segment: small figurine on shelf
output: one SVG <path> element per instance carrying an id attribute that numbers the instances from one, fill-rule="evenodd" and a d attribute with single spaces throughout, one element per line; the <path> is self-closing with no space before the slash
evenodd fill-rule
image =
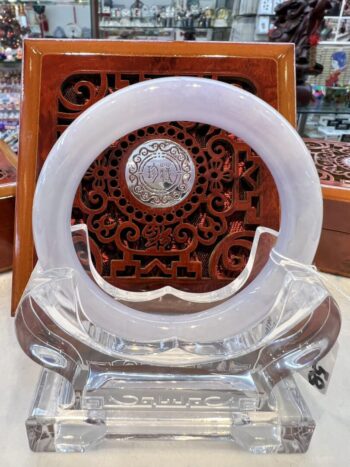
<path id="1" fill-rule="evenodd" d="M 102 12 L 101 10 L 102 15 L 104 15 L 109 16 L 111 13 L 112 1 L 110 0 L 103 0 L 102 3 Z"/>
<path id="2" fill-rule="evenodd" d="M 160 9 L 158 17 L 158 24 L 162 27 L 166 27 L 167 19 L 166 7 L 164 6 L 163 5 Z"/>
<path id="3" fill-rule="evenodd" d="M 320 40 L 324 41 L 331 40 L 335 37 L 334 24 L 333 19 L 323 19 L 322 24 L 320 32 Z"/>
<path id="4" fill-rule="evenodd" d="M 5 50 L 6 59 L 4 60 L 7 62 L 11 62 L 15 61 L 16 50 L 12 49 L 11 47 L 7 47 Z"/>
<path id="5" fill-rule="evenodd" d="M 194 27 L 198 27 L 198 23 L 202 13 L 202 11 L 201 7 L 199 3 L 198 4 L 194 3 L 190 8 L 193 20 L 193 25 Z"/>
<path id="6" fill-rule="evenodd" d="M 316 102 L 318 102 L 322 101 L 325 95 L 325 86 L 319 85 L 313 85 L 312 87 L 312 91 L 313 97 Z"/>
<path id="7" fill-rule="evenodd" d="M 45 12 L 45 6 L 43 5 L 33 5 L 33 9 L 38 16 L 38 21 L 41 33 L 41 37 L 45 37 L 45 33 L 49 32 L 49 27 L 47 18 Z"/>
<path id="8" fill-rule="evenodd" d="M 150 8 L 150 16 L 152 19 L 154 27 L 155 26 L 156 26 L 158 22 L 159 12 L 159 7 L 156 5 L 152 5 Z"/>
<path id="9" fill-rule="evenodd" d="M 333 69 L 338 70 L 342 72 L 347 68 L 348 59 L 347 54 L 344 50 L 338 50 L 332 54 L 332 60 L 331 64 Z"/>
<path id="10" fill-rule="evenodd" d="M 175 12 L 175 8 L 172 6 L 167 6 L 165 10 L 166 12 L 166 27 L 168 27 L 170 28 L 174 26 Z"/>
<path id="11" fill-rule="evenodd" d="M 212 23 L 215 16 L 215 10 L 211 8 L 205 8 L 203 12 L 204 22 L 203 26 L 204 28 L 208 28 L 212 27 Z"/>
<path id="12" fill-rule="evenodd" d="M 123 8 L 121 11 L 121 19 L 120 24 L 123 26 L 129 26 L 130 24 L 130 10 L 126 8 Z"/>
<path id="13" fill-rule="evenodd" d="M 122 16 L 121 12 L 121 8 L 119 7 L 118 6 L 115 10 L 115 17 L 119 22 Z"/>
<path id="14" fill-rule="evenodd" d="M 65 38 L 66 36 L 64 29 L 61 26 L 57 26 L 54 31 L 53 34 L 54 37 L 58 39 Z"/>
<path id="15" fill-rule="evenodd" d="M 332 72 L 326 80 L 325 83 L 327 87 L 334 87 L 338 86 L 341 72 L 340 70 L 336 70 Z"/>
<path id="16" fill-rule="evenodd" d="M 64 29 L 67 38 L 78 38 L 82 36 L 82 30 L 80 26 L 76 23 L 71 22 L 66 25 Z"/>
<path id="17" fill-rule="evenodd" d="M 346 86 L 340 86 L 340 78 L 342 73 L 347 67 L 347 57 L 345 51 L 340 50 L 333 53 L 331 59 L 332 57 L 331 65 L 332 71 L 329 76 L 325 81 L 326 87 L 326 92 L 325 101 L 335 104 L 343 104 L 349 102 L 350 94 L 350 89 Z"/>
<path id="18" fill-rule="evenodd" d="M 332 71 L 328 78 L 327 78 L 325 82 L 326 86 L 330 87 L 334 87 L 339 85 L 339 80 L 342 72 L 346 70 L 347 66 L 347 56 L 345 51 L 340 50 L 333 53 L 331 59 L 331 65 Z"/>
<path id="19" fill-rule="evenodd" d="M 19 61 L 21 61 L 23 57 L 23 52 L 22 47 L 19 47 L 16 51 L 16 59 Z"/>
<path id="20" fill-rule="evenodd" d="M 141 0 L 136 0 L 131 4 L 130 9 L 130 19 L 133 20 L 137 20 L 141 18 L 144 4 L 143 3 Z"/>
<path id="21" fill-rule="evenodd" d="M 176 16 L 176 26 L 179 27 L 185 27 L 186 17 L 186 12 L 184 9 L 180 8 L 181 9 L 177 9 Z"/>
<path id="22" fill-rule="evenodd" d="M 217 28 L 223 27 L 227 27 L 230 14 L 228 9 L 224 8 L 219 8 L 216 13 L 216 17 L 214 23 L 214 27 L 219 27 Z"/>
<path id="23" fill-rule="evenodd" d="M 142 16 L 144 23 L 145 26 L 148 26 L 152 24 L 150 22 L 151 18 L 151 11 L 149 6 L 145 5 L 143 5 L 142 10 Z"/>
<path id="24" fill-rule="evenodd" d="M 191 10 L 187 10 L 185 14 L 184 23 L 185 21 L 185 27 L 188 28 L 193 28 L 194 24 L 193 23 L 193 16 Z"/>

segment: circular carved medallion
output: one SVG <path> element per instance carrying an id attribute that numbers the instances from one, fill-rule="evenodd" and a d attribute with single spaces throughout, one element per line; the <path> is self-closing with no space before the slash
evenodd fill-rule
<path id="1" fill-rule="evenodd" d="M 148 206 L 159 208 L 165 208 L 173 206 L 181 202 L 191 191 L 193 186 L 195 175 L 195 168 L 192 160 L 187 151 L 181 146 L 173 141 L 165 139 L 153 139 L 143 143 L 134 150 L 127 161 L 125 172 L 125 176 L 129 190 L 137 200 Z"/>

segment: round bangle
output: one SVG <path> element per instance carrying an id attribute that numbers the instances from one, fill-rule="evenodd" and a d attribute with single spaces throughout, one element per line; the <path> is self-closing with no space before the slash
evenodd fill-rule
<path id="1" fill-rule="evenodd" d="M 76 271 L 78 296 L 84 313 L 92 323 L 123 339 L 139 343 L 151 342 L 160 345 L 167 340 L 187 342 L 197 344 L 224 340 L 232 336 L 248 330 L 268 316 L 280 289 L 284 278 L 280 268 L 270 259 L 252 283 L 240 292 L 208 310 L 188 315 L 172 315 L 143 313 L 118 302 L 104 292 L 86 273 L 79 262 L 72 243 L 70 224 L 72 204 L 78 186 L 88 167 L 103 150 L 119 138 L 138 128 L 166 121 L 191 121 L 209 124 L 232 133 L 241 138 L 259 154 L 269 169 L 276 182 L 281 206 L 281 225 L 275 250 L 280 255 L 299 262 L 311 263 L 319 241 L 322 219 L 322 198 L 318 175 L 308 151 L 300 137 L 292 127 L 277 111 L 257 97 L 239 88 L 214 80 L 186 77 L 174 77 L 157 79 L 132 85 L 106 97 L 92 106 L 73 122 L 54 145 L 41 171 L 36 188 L 33 211 L 33 230 L 36 249 L 40 264 L 44 269 L 59 268 L 72 268 Z"/>

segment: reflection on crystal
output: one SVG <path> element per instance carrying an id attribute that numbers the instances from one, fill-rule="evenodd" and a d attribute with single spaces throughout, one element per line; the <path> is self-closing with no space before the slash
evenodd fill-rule
<path id="1" fill-rule="evenodd" d="M 236 337 L 224 343 L 198 344 L 163 342 L 160 348 L 153 343 L 135 344 L 121 339 L 89 322 L 74 297 L 77 293 L 74 271 L 58 269 L 44 272 L 39 266 L 33 274 L 16 316 L 16 326 L 19 341 L 28 355 L 47 369 L 43 370 L 31 414 L 26 423 L 30 447 L 35 451 L 80 452 L 93 448 L 107 438 L 120 439 L 134 437 L 163 437 L 180 439 L 218 437 L 230 440 L 242 448 L 254 453 L 305 452 L 310 442 L 315 425 L 293 377 L 294 372 L 301 371 L 306 380 L 314 362 L 319 361 L 331 374 L 330 350 L 338 335 L 340 323 L 338 308 L 320 281 L 314 269 L 277 257 L 274 251 L 270 254 L 287 272 L 285 286 L 269 319 L 249 335 Z M 78 239 L 79 257 L 86 257 L 87 274 L 94 274 L 88 246 L 87 231 L 83 226 L 73 226 L 73 235 Z M 271 320 L 274 312 L 278 321 L 286 319 L 288 324 L 277 334 Z M 164 366 L 153 366 L 151 362 L 157 362 Z M 294 314 L 297 304 L 301 313 Z"/>

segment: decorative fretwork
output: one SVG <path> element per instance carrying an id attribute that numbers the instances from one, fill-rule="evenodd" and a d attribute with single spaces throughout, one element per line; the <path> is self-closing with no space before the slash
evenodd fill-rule
<path id="1" fill-rule="evenodd" d="M 306 143 L 310 151 L 315 163 L 322 184 L 326 184 L 346 187 L 350 188 L 350 143 L 335 142 L 314 140 L 306 140 Z"/>
<path id="2" fill-rule="evenodd" d="M 165 74 L 133 73 L 91 72 L 85 71 L 81 73 L 76 73 L 70 76 L 63 82 L 59 91 L 57 121 L 57 131 L 59 136 L 66 127 L 86 109 L 107 95 L 130 85 L 143 81 L 163 77 L 172 76 Z M 243 78 L 213 74 L 202 74 L 201 77 L 219 80 L 242 88 L 256 95 L 256 89 L 253 83 Z"/>
<path id="3" fill-rule="evenodd" d="M 208 125 L 189 122 L 165 122 L 136 130 L 117 141 L 103 152 L 88 169 L 77 192 L 72 213 L 72 223 L 84 222 L 88 227 L 92 254 L 97 271 L 110 283 L 129 290 L 147 290 L 170 284 L 181 289 L 195 291 L 213 290 L 224 285 L 239 275 L 247 263 L 256 226 L 262 225 L 278 228 L 278 213 L 276 189 L 271 176 L 257 154 L 244 142 L 222 130 Z M 126 179 L 126 164 L 136 149 L 150 140 L 166 140 L 178 144 L 189 154 L 195 170 L 194 181 L 183 199 L 171 206 L 157 207 L 143 203 L 133 195 Z M 100 99 L 116 90 L 137 82 L 166 75 L 157 75 L 130 73 L 84 72 L 65 78 L 58 97 L 57 138 L 68 125 L 85 110 Z M 207 78 L 218 79 L 241 87 L 256 94 L 255 86 L 247 80 L 230 76 L 200 75 Z"/>

